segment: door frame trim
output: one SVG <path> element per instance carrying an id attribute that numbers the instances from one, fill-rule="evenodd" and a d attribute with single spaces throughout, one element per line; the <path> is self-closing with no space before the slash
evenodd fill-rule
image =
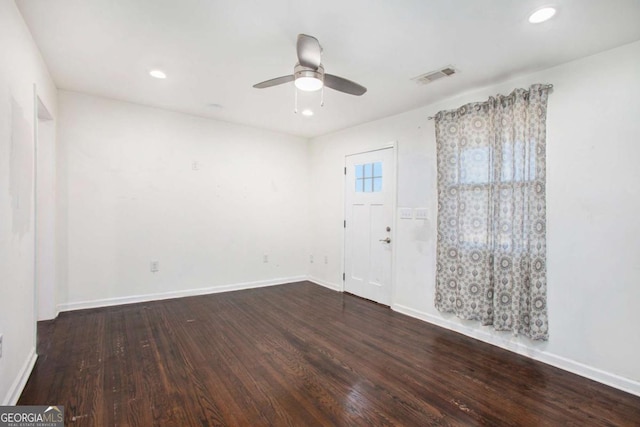
<path id="1" fill-rule="evenodd" d="M 56 318 L 58 314 L 56 300 L 57 289 L 56 284 L 55 262 L 57 249 L 55 236 L 56 212 L 56 199 L 55 194 L 56 188 L 56 122 L 48 107 L 42 99 L 38 86 L 34 82 L 33 87 L 33 101 L 34 105 L 33 116 L 33 204 L 33 279 L 34 301 L 34 345 L 37 345 L 37 322 L 41 320 L 51 320 Z M 41 203 L 42 193 L 39 182 L 43 173 L 40 156 L 41 148 L 46 144 L 51 155 L 49 166 L 53 165 L 50 171 L 52 174 L 46 178 L 52 179 L 53 193 L 48 206 Z M 43 257 L 46 253 L 50 257 L 49 270 L 43 267 Z M 51 127 L 47 133 L 41 132 L 45 123 L 49 123 Z M 43 288 L 45 276 L 48 276 L 49 285 L 47 289 Z M 49 227 L 41 227 L 43 219 L 49 221 Z M 47 291 L 48 300 L 43 303 L 44 292 Z M 44 303 L 46 308 L 42 310 Z M 48 252 L 45 248 L 51 249 Z"/>
<path id="2" fill-rule="evenodd" d="M 379 151 L 388 149 L 392 149 L 393 156 L 394 172 L 392 175 L 393 185 L 392 208 L 392 233 L 393 243 L 397 244 L 396 234 L 397 228 L 397 197 L 398 189 L 397 185 L 398 181 L 398 145 L 397 141 L 392 141 L 378 147 L 362 151 L 352 152 L 344 155 L 343 170 L 346 170 L 347 157 Z M 389 307 L 393 307 L 395 303 L 396 288 L 395 271 L 397 246 L 393 246 L 392 250 L 390 272 L 391 299 Z M 346 271 L 346 227 L 342 228 L 342 254 L 341 265 L 343 273 L 343 277 L 340 281 L 340 291 L 345 293 L 345 285 L 344 274 Z M 347 198 L 347 182 L 346 173 L 343 174 L 343 219 L 346 220 Z"/>

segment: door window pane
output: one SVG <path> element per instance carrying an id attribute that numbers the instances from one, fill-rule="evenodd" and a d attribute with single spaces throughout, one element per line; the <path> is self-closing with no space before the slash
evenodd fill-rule
<path id="1" fill-rule="evenodd" d="M 365 164 L 364 167 L 364 174 L 365 178 L 369 178 L 372 177 L 372 164 Z"/>
<path id="2" fill-rule="evenodd" d="M 381 162 L 377 162 L 373 164 L 373 177 L 382 177 L 382 164 Z"/>
<path id="3" fill-rule="evenodd" d="M 380 192 L 382 189 L 382 178 L 380 177 L 374 177 L 373 180 L 373 192 Z"/>
<path id="4" fill-rule="evenodd" d="M 364 164 L 355 166 L 355 192 L 378 192 L 382 191 L 382 162 Z"/>
<path id="5" fill-rule="evenodd" d="M 370 178 L 365 180 L 365 192 L 372 192 L 372 179 Z"/>

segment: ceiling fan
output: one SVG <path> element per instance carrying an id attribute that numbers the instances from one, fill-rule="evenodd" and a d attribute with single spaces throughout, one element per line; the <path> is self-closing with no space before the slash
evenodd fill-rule
<path id="1" fill-rule="evenodd" d="M 305 91 L 315 91 L 320 89 L 325 86 L 338 91 L 349 94 L 359 96 L 363 95 L 368 89 L 350 80 L 324 72 L 324 68 L 321 61 L 322 48 L 316 38 L 305 34 L 299 34 L 297 40 L 297 51 L 298 63 L 295 65 L 293 74 L 272 79 L 256 84 L 252 87 L 260 89 L 266 88 L 294 81 L 295 86 L 299 89 Z"/>

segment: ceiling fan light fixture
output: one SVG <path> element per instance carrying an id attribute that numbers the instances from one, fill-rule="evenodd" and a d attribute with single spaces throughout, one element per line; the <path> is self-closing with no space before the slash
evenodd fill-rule
<path id="1" fill-rule="evenodd" d="M 316 91 L 322 88 L 324 84 L 323 80 L 324 70 L 322 66 L 319 66 L 317 70 L 310 69 L 297 64 L 294 70 L 294 75 L 295 79 L 294 84 L 299 90 L 311 92 Z"/>
<path id="2" fill-rule="evenodd" d="M 306 91 L 316 91 L 322 88 L 323 82 L 319 79 L 315 77 L 300 77 L 295 80 L 295 85 L 299 90 Z"/>

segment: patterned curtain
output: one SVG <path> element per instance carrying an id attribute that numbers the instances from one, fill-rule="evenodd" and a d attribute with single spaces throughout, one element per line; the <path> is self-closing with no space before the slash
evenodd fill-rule
<path id="1" fill-rule="evenodd" d="M 442 111 L 435 116 L 437 145 L 438 191 L 438 228 L 436 306 L 440 311 L 455 313 L 459 318 L 478 320 L 484 325 L 493 325 L 496 330 L 506 330 L 537 340 L 548 340 L 548 327 L 546 293 L 546 259 L 545 144 L 548 85 L 532 85 L 529 90 L 517 89 L 507 96 L 496 95 L 485 102 L 468 104 L 456 110 Z"/>

